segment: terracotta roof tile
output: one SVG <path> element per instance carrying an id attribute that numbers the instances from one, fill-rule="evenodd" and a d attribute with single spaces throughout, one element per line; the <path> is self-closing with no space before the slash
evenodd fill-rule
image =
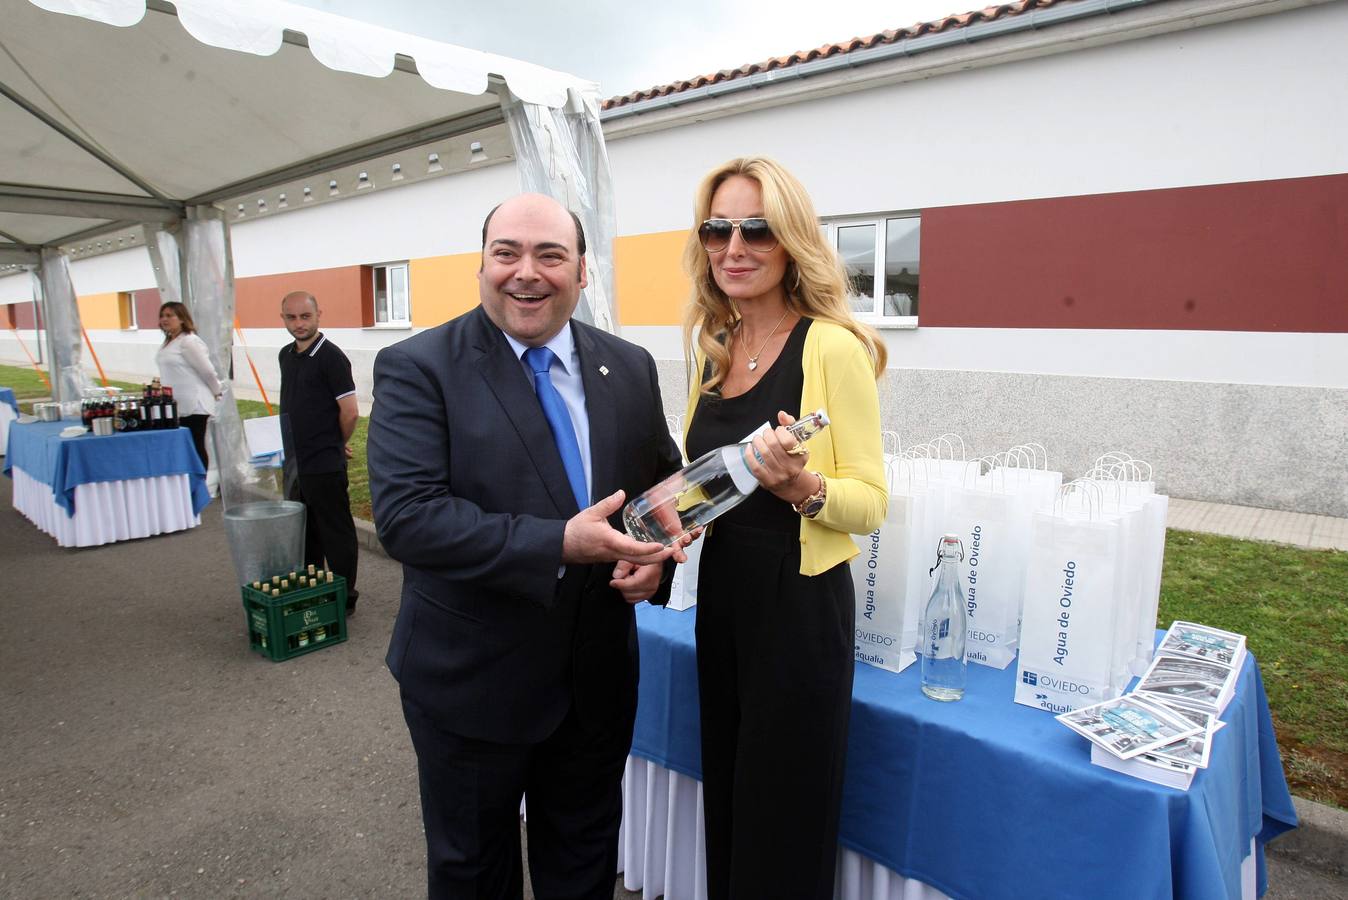
<path id="1" fill-rule="evenodd" d="M 980 22 L 993 21 L 1077 0 L 1019 0 L 926 22 L 920 22 L 906 28 L 887 30 L 871 35 L 853 37 L 848 40 L 740 66 L 610 98 L 602 102 L 601 109 L 606 110 L 752 75 L 763 72 L 894 43 L 910 38 L 962 28 Z"/>

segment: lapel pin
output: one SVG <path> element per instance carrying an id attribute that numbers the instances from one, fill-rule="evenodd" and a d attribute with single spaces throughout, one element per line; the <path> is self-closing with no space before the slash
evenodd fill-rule
<path id="1" fill-rule="evenodd" d="M 599 371 L 602 375 L 606 376 L 609 372 L 608 368 L 604 365 L 600 365 Z"/>

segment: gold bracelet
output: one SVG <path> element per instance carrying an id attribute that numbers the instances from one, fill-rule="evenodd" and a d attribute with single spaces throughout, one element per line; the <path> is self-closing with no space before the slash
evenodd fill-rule
<path id="1" fill-rule="evenodd" d="M 792 506 L 797 513 L 806 518 L 813 518 L 821 511 L 825 504 L 827 495 L 826 480 L 821 473 L 816 472 L 819 482 L 818 490 Z"/>

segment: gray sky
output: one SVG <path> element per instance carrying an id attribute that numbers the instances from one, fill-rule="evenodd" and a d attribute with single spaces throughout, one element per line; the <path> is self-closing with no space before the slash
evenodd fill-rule
<path id="1" fill-rule="evenodd" d="M 986 0 L 673 0 L 669 2 L 630 0 L 327 0 L 291 0 L 303 5 L 430 38 L 532 62 L 599 82 L 601 97 L 618 95 L 888 29 L 898 28 L 987 5 Z"/>

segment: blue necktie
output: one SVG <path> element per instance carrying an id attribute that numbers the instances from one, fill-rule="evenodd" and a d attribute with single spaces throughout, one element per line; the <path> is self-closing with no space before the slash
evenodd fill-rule
<path id="1" fill-rule="evenodd" d="M 522 356 L 533 372 L 536 393 L 562 459 L 571 487 L 579 508 L 584 509 L 589 506 L 588 493 L 584 468 L 576 435 L 566 404 L 550 378 L 549 371 L 557 356 L 547 347 L 528 348 Z"/>

